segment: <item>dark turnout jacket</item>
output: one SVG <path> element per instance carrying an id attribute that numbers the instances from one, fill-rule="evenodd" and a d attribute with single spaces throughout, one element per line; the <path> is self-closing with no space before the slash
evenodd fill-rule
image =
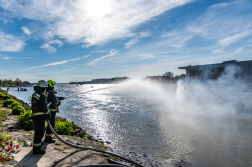
<path id="1" fill-rule="evenodd" d="M 32 95 L 32 100 L 31 98 L 32 106 L 32 116 L 36 116 L 40 115 L 49 114 L 50 112 L 47 106 L 47 100 L 45 95 L 42 91 L 38 90 L 36 90 Z"/>
<path id="2" fill-rule="evenodd" d="M 60 101 L 55 94 L 55 90 L 54 92 L 53 88 L 49 87 L 46 89 L 47 93 L 46 91 L 47 100 L 48 104 L 50 101 L 51 103 L 49 107 L 49 111 L 52 112 L 59 112 L 58 107 L 60 105 Z"/>

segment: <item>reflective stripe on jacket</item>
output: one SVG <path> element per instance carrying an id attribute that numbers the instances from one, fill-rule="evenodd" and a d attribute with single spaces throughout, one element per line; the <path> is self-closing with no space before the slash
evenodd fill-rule
<path id="1" fill-rule="evenodd" d="M 57 112 L 59 111 L 58 108 L 59 103 L 60 105 L 59 101 L 60 102 L 55 94 L 53 90 L 48 90 L 48 88 L 46 94 L 48 104 L 50 101 L 51 103 L 49 107 L 49 111 L 52 112 Z"/>
<path id="2" fill-rule="evenodd" d="M 31 99 L 32 105 L 32 116 L 36 116 L 40 115 L 49 114 L 50 112 L 47 107 L 46 103 L 46 99 L 43 93 L 41 92 L 34 92 L 32 96 L 32 101 Z"/>

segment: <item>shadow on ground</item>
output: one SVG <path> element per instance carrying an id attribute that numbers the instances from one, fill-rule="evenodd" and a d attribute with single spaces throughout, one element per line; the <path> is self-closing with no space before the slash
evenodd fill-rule
<path id="1" fill-rule="evenodd" d="M 38 154 L 34 155 L 33 152 L 33 150 L 31 150 L 28 154 L 23 157 L 15 166 L 16 167 L 22 167 L 26 166 L 33 167 L 38 167 L 38 165 L 37 164 L 44 155 L 45 154 Z M 47 147 L 49 143 L 43 143 L 42 149 L 46 150 Z"/>

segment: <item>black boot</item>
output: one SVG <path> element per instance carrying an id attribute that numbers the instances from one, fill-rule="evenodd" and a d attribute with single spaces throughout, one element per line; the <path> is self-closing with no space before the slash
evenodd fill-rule
<path id="1" fill-rule="evenodd" d="M 45 154 L 46 152 L 46 151 L 41 149 L 41 147 L 33 147 L 33 154 Z"/>
<path id="2" fill-rule="evenodd" d="M 52 139 L 52 137 L 45 137 L 45 140 L 43 141 L 50 143 L 55 143 L 55 140 Z"/>

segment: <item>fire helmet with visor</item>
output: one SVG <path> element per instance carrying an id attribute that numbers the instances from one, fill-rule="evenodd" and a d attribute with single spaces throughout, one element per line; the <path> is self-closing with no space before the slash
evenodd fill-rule
<path id="1" fill-rule="evenodd" d="M 48 86 L 53 87 L 57 84 L 55 83 L 57 82 L 50 80 L 47 81 L 48 85 Z"/>
<path id="2" fill-rule="evenodd" d="M 37 84 L 35 85 L 38 87 L 44 88 L 48 87 L 48 85 L 46 81 L 44 80 L 39 80 Z"/>

